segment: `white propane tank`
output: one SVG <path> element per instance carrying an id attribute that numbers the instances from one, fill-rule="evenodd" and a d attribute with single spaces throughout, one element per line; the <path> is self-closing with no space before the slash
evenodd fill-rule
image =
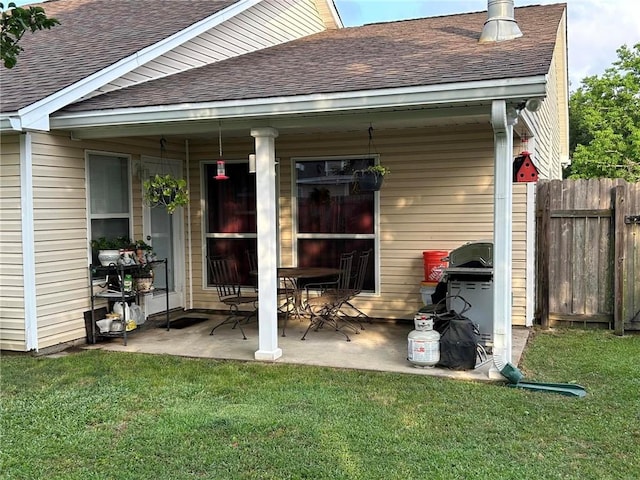
<path id="1" fill-rule="evenodd" d="M 415 329 L 408 334 L 408 361 L 418 367 L 432 367 L 438 363 L 440 355 L 440 335 L 437 331 L 433 330 L 433 319 L 424 314 L 419 314 L 414 317 Z"/>

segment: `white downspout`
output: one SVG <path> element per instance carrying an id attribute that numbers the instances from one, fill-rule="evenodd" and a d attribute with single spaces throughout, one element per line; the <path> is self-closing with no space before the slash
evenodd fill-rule
<path id="1" fill-rule="evenodd" d="M 488 376 L 494 378 L 504 378 L 499 372 L 511 361 L 512 341 L 511 323 L 512 311 L 512 182 L 513 126 L 517 120 L 517 113 L 508 115 L 506 100 L 494 100 L 492 103 L 491 120 L 494 132 L 495 163 L 494 168 L 494 236 L 493 310 L 494 314 L 493 329 L 494 344 L 493 353 L 493 363 Z"/>
<path id="2" fill-rule="evenodd" d="M 21 219 L 22 241 L 23 278 L 24 294 L 25 347 L 27 351 L 33 350 L 38 351 L 37 299 L 36 292 L 34 215 L 32 157 L 32 134 L 28 132 L 20 135 L 20 172 L 21 194 Z"/>
<path id="3" fill-rule="evenodd" d="M 262 360 L 273 361 L 282 356 L 282 351 L 278 346 L 277 288 L 278 283 L 277 270 L 277 230 L 278 224 L 275 200 L 276 190 L 275 149 L 275 139 L 278 135 L 277 129 L 268 127 L 251 129 L 251 134 L 255 139 L 256 173 L 257 254 L 258 260 L 259 349 L 254 354 L 256 360 Z"/>

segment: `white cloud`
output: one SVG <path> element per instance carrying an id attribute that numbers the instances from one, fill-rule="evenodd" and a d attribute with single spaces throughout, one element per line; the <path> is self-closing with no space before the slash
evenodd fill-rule
<path id="1" fill-rule="evenodd" d="M 581 80 L 588 75 L 601 75 L 606 68 L 610 67 L 617 58 L 616 49 L 625 44 L 630 47 L 640 42 L 640 11 L 635 0 L 568 0 L 568 37 L 569 69 L 570 81 L 573 89 L 578 87 Z"/>

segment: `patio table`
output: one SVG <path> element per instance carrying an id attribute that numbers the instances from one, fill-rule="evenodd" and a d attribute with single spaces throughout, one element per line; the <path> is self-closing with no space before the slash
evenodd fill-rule
<path id="1" fill-rule="evenodd" d="M 327 267 L 279 267 L 277 270 L 278 277 L 286 282 L 288 281 L 292 287 L 293 301 L 291 305 L 293 314 L 299 319 L 303 316 L 302 296 L 303 288 L 299 280 L 307 280 L 311 279 L 336 276 L 340 273 L 340 269 Z M 283 337 L 285 334 L 286 322 L 288 318 L 288 313 L 283 328 Z"/>
<path id="2" fill-rule="evenodd" d="M 323 267 L 305 267 L 294 266 L 290 267 L 277 267 L 277 277 L 287 282 L 292 286 L 293 302 L 289 302 L 296 318 L 302 318 L 304 311 L 302 304 L 302 293 L 304 289 L 301 287 L 300 280 L 307 280 L 317 278 L 331 277 L 339 275 L 341 271 L 339 268 Z M 288 310 L 284 325 L 282 336 L 286 336 L 285 334 L 286 322 L 288 318 Z M 257 277 L 257 270 L 252 270 L 248 273 Z"/>

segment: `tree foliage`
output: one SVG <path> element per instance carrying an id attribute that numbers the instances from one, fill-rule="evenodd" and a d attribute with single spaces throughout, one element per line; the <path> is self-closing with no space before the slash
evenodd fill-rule
<path id="1" fill-rule="evenodd" d="M 27 31 L 34 32 L 45 29 L 50 29 L 61 22 L 54 18 L 48 18 L 43 8 L 38 6 L 30 6 L 26 8 L 16 7 L 15 2 L 10 2 L 5 10 L 4 4 L 0 3 L 1 16 L 0 29 L 0 57 L 5 67 L 11 69 L 17 64 L 17 57 L 23 49 L 18 43 Z"/>
<path id="2" fill-rule="evenodd" d="M 632 182 L 640 181 L 640 42 L 631 49 L 624 45 L 617 50 L 618 59 L 601 77 L 591 76 L 582 80 L 581 87 L 572 94 L 569 101 L 570 117 L 570 150 L 572 154 L 572 162 L 569 173 L 570 178 L 622 178 Z"/>

